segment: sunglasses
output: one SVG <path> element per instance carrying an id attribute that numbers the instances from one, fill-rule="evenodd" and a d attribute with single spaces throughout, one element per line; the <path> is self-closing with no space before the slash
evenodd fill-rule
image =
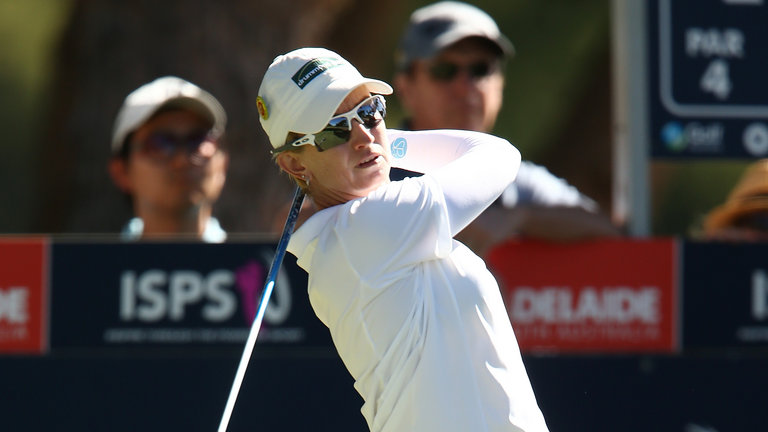
<path id="1" fill-rule="evenodd" d="M 307 134 L 300 138 L 279 148 L 272 150 L 273 154 L 289 149 L 305 145 L 314 145 L 319 152 L 327 150 L 344 143 L 348 142 L 351 136 L 352 126 L 352 121 L 356 120 L 366 128 L 371 129 L 379 124 L 386 116 L 386 103 L 384 97 L 380 95 L 374 95 L 362 101 L 354 108 L 348 112 L 335 116 L 330 120 L 325 128 L 318 132 L 311 134 Z"/>
<path id="2" fill-rule="evenodd" d="M 429 73 L 433 80 L 447 82 L 452 81 L 460 72 L 465 71 L 468 76 L 473 79 L 485 78 L 495 72 L 498 68 L 495 62 L 478 61 L 467 65 L 460 65 L 450 62 L 443 61 L 434 63 L 429 68 Z"/>
<path id="3" fill-rule="evenodd" d="M 137 152 L 150 159 L 160 162 L 166 162 L 170 160 L 180 151 L 184 151 L 193 163 L 198 164 L 203 163 L 214 155 L 219 149 L 219 137 L 210 130 L 199 130 L 186 135 L 182 136 L 167 132 L 155 132 L 151 134 L 137 146 Z"/>

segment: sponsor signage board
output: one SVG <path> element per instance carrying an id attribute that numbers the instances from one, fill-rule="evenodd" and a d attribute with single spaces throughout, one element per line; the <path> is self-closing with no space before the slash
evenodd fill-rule
<path id="1" fill-rule="evenodd" d="M 77 243 L 56 242 L 52 246 L 52 319 L 51 348 L 113 347 L 136 346 L 150 347 L 199 346 L 244 346 L 275 250 L 275 243 L 252 244 L 246 243 L 206 244 L 198 243 Z M 257 344 L 310 347 L 329 347 L 331 343 L 328 331 L 311 310 L 306 292 L 307 274 L 296 265 L 294 256 L 286 254 L 259 333 Z"/>
<path id="2" fill-rule="evenodd" d="M 47 342 L 46 338 L 47 322 L 46 308 L 47 304 L 46 268 L 47 264 L 47 241 L 43 239 L 0 238 L 0 354 L 7 353 L 41 354 L 45 351 Z"/>
<path id="3" fill-rule="evenodd" d="M 684 250 L 683 267 L 683 348 L 690 349 L 768 347 L 768 251 L 768 244 L 758 243 L 716 243 L 687 241 L 683 245 Z"/>
<path id="4" fill-rule="evenodd" d="M 768 25 L 768 4 L 762 0 L 654 0 L 647 3 L 648 41 L 648 73 L 652 156 L 659 158 L 757 158 L 768 156 L 768 81 L 764 78 L 768 70 Z"/>
<path id="5" fill-rule="evenodd" d="M 672 239 L 612 240 L 567 244 L 556 244 L 532 241 L 504 243 L 489 252 L 486 261 L 499 282 L 520 348 L 524 352 L 583 353 L 675 352 L 678 348 L 678 339 L 676 269 L 676 242 Z"/>

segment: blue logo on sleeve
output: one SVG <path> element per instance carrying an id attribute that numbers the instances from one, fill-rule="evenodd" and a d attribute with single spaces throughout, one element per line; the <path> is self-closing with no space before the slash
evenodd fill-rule
<path id="1" fill-rule="evenodd" d="M 400 137 L 394 140 L 391 144 L 391 153 L 394 158 L 399 159 L 405 157 L 407 150 L 407 142 L 405 138 Z"/>

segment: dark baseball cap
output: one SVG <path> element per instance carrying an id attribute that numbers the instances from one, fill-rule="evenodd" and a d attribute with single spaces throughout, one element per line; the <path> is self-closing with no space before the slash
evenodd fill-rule
<path id="1" fill-rule="evenodd" d="M 468 37 L 478 37 L 486 39 L 496 45 L 504 56 L 511 57 L 514 53 L 514 47 L 507 37 L 501 33 L 496 23 L 487 13 L 476 7 L 462 2 L 450 1 L 442 1 L 417 9 L 412 13 L 408 24 L 401 38 L 396 54 L 396 64 L 399 69 L 406 69 L 414 60 L 431 58 L 450 45 Z"/>

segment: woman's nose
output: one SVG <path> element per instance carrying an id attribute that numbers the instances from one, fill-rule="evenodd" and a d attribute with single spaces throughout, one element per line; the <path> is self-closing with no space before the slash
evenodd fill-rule
<path id="1" fill-rule="evenodd" d="M 352 122 L 352 129 L 350 137 L 350 142 L 355 148 L 367 145 L 374 142 L 375 138 L 372 133 L 372 131 L 354 119 Z"/>

